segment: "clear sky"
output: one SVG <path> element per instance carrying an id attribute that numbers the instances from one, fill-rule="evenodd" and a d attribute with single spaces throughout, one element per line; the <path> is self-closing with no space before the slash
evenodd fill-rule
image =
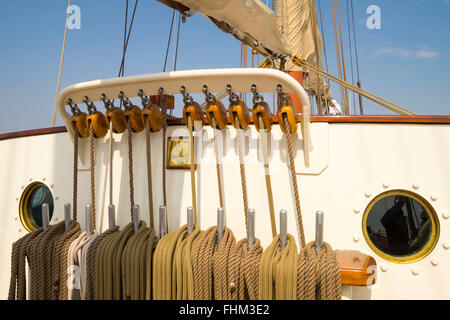
<path id="1" fill-rule="evenodd" d="M 449 84 L 450 64 L 450 0 L 353 0 L 362 87 L 372 92 L 420 114 L 450 114 Z M 55 95 L 67 3 L 65 0 L 49 0 L 41 1 L 19 0 L 12 1 L 0 0 L 0 133 L 46 127 L 50 126 Z M 61 89 L 74 83 L 96 79 L 116 77 L 118 73 L 122 54 L 125 8 L 125 0 L 73 0 L 72 4 L 80 6 L 81 12 L 81 30 L 68 30 L 68 36 L 62 78 Z M 125 75 L 162 72 L 172 13 L 171 9 L 154 0 L 140 0 L 138 6 L 135 21 L 127 53 Z M 222 33 L 209 20 L 196 13 L 181 28 L 177 70 L 236 67 L 240 65 L 240 45 L 232 36 Z M 324 16 L 325 38 L 330 72 L 337 75 L 337 69 L 330 0 L 320 0 Z M 369 30 L 366 22 L 370 15 L 366 11 L 370 5 L 377 5 L 381 10 L 381 29 Z M 341 0 L 344 45 L 347 56 L 347 73 L 350 80 L 350 67 L 346 7 L 346 0 Z M 369 114 L 390 113 L 365 101 L 365 112 Z M 172 71 L 174 51 L 170 51 L 167 71 Z M 339 101 L 339 91 L 334 88 L 332 93 Z M 63 121 L 57 116 L 57 125 L 61 125 Z M 134 0 L 130 0 L 130 17 Z"/>

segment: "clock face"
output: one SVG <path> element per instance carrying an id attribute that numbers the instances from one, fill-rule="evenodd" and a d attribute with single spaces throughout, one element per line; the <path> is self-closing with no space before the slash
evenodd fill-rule
<path id="1" fill-rule="evenodd" d="M 183 168 L 184 169 L 189 168 L 191 163 L 190 158 L 191 157 L 190 152 L 190 142 L 189 138 L 179 137 L 181 138 L 174 138 L 168 137 L 168 154 L 167 169 Z"/>

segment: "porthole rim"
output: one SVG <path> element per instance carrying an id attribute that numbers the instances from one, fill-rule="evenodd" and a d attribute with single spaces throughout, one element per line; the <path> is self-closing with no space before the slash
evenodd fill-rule
<path id="1" fill-rule="evenodd" d="M 381 258 L 389 262 L 400 264 L 411 264 L 422 260 L 431 254 L 439 242 L 440 230 L 440 221 L 435 209 L 424 197 L 412 191 L 405 189 L 393 189 L 391 190 L 385 191 L 379 194 L 370 201 L 364 212 L 362 222 L 362 227 L 363 235 L 367 244 L 374 253 Z M 374 205 L 384 198 L 397 195 L 406 196 L 418 202 L 426 209 L 427 213 L 430 217 L 432 225 L 430 238 L 425 246 L 418 252 L 412 255 L 400 257 L 393 256 L 386 253 L 377 248 L 370 238 L 367 231 L 367 219 L 370 212 Z"/>
<path id="2" fill-rule="evenodd" d="M 29 183 L 24 189 L 20 198 L 19 205 L 19 215 L 22 226 L 29 232 L 35 231 L 39 228 L 35 222 L 32 215 L 28 215 L 28 202 L 31 196 L 37 188 L 41 186 L 45 186 L 49 190 L 52 197 L 53 205 L 54 207 L 54 198 L 53 193 L 50 187 L 46 185 L 43 181 L 36 180 Z M 52 212 L 50 212 L 50 220 L 52 216 Z"/>

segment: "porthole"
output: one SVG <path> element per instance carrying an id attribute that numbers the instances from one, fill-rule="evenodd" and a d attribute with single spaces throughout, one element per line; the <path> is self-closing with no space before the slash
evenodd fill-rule
<path id="1" fill-rule="evenodd" d="M 40 182 L 33 182 L 27 186 L 22 194 L 20 201 L 19 210 L 20 218 L 22 223 L 26 230 L 30 231 L 30 232 L 35 230 L 42 226 L 42 205 L 46 202 L 49 206 L 49 219 L 50 221 L 53 215 L 54 203 L 52 194 L 49 188 L 44 184 Z"/>
<path id="2" fill-rule="evenodd" d="M 432 206 L 422 197 L 414 193 L 404 190 L 393 190 L 381 194 L 371 201 L 365 211 L 363 219 L 363 231 L 365 239 L 373 251 L 382 258 L 389 261 L 397 263 L 410 263 L 418 261 L 429 255 L 438 242 L 439 234 L 439 220 Z"/>

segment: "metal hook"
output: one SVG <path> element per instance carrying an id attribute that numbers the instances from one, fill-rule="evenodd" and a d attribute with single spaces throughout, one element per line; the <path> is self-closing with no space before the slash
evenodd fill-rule
<path id="1" fill-rule="evenodd" d="M 214 95 L 210 93 L 209 93 L 207 85 L 204 85 L 202 89 L 202 92 L 205 96 L 205 103 L 208 104 L 212 104 L 216 102 L 216 99 Z"/>
<path id="2" fill-rule="evenodd" d="M 120 91 L 119 94 L 119 98 L 121 102 L 121 103 L 126 109 L 130 109 L 132 105 L 130 100 L 126 97 L 125 96 L 123 91 Z"/>
<path id="3" fill-rule="evenodd" d="M 183 100 L 185 104 L 191 104 L 193 103 L 193 99 L 186 91 L 186 90 L 185 86 L 181 86 L 180 91 L 180 92 L 183 96 Z M 162 89 L 161 87 L 160 89 Z"/>
<path id="4" fill-rule="evenodd" d="M 78 115 L 82 112 L 81 111 L 77 105 L 78 104 L 73 104 L 73 101 L 70 97 L 67 101 L 67 104 L 70 106 L 72 114 L 74 115 Z"/>
<path id="5" fill-rule="evenodd" d="M 230 96 L 229 98 L 230 104 L 235 104 L 239 102 L 240 100 L 239 96 L 236 93 L 232 92 L 232 87 L 229 83 L 226 88 L 226 91 L 229 96 Z"/>
<path id="6" fill-rule="evenodd" d="M 88 96 L 85 96 L 83 99 L 83 104 L 84 102 L 87 106 L 88 112 L 91 114 L 97 112 L 97 110 L 93 102 L 89 102 L 89 100 Z"/>
<path id="7" fill-rule="evenodd" d="M 288 94 L 283 93 L 282 89 L 282 85 L 280 84 L 277 85 L 278 101 L 278 105 L 280 106 L 285 105 L 289 103 L 288 96 Z"/>
<path id="8" fill-rule="evenodd" d="M 143 89 L 139 89 L 137 94 L 141 99 L 142 104 L 144 107 L 148 104 L 150 99 L 149 98 L 148 96 L 144 96 L 144 92 Z"/>
<path id="9" fill-rule="evenodd" d="M 114 108 L 114 104 L 112 100 L 108 100 L 105 94 L 103 93 L 102 93 L 100 98 L 103 102 L 106 110 L 109 111 L 113 109 Z"/>
<path id="10" fill-rule="evenodd" d="M 254 83 L 251 87 L 251 91 L 253 94 L 253 103 L 255 104 L 259 102 L 260 103 L 264 101 L 264 98 L 257 92 L 257 88 L 255 84 Z"/>

